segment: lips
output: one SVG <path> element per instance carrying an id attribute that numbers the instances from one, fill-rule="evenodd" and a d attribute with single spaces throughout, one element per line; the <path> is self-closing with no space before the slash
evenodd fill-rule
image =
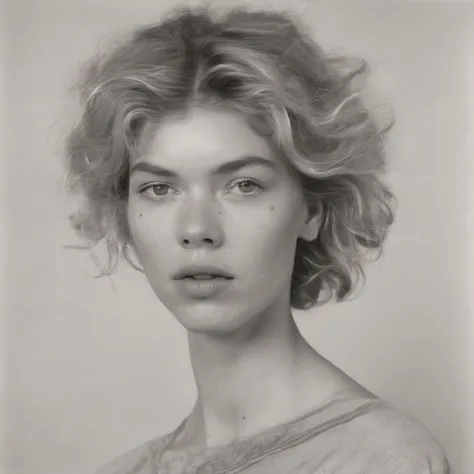
<path id="1" fill-rule="evenodd" d="M 194 299 L 207 299 L 212 298 L 225 297 L 225 295 L 229 295 L 233 286 L 233 279 L 224 277 L 206 278 L 201 279 L 199 278 L 185 277 L 177 280 L 176 284 L 179 292 L 189 298 Z"/>
<path id="2" fill-rule="evenodd" d="M 205 281 L 206 280 L 212 280 L 218 278 L 222 278 L 229 279 L 228 277 L 224 277 L 220 275 L 214 275 L 196 274 L 198 275 L 189 276 L 185 276 L 184 279 L 201 280 Z"/>
<path id="3" fill-rule="evenodd" d="M 204 264 L 196 264 L 184 267 L 179 270 L 174 274 L 173 278 L 177 280 L 186 279 L 197 281 L 203 281 L 210 280 L 218 278 L 228 279 L 232 279 L 235 277 L 230 273 L 224 269 L 214 265 Z"/>

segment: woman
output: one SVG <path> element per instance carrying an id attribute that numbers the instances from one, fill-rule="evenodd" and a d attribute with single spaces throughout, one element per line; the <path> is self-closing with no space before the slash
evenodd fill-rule
<path id="1" fill-rule="evenodd" d="M 154 292 L 187 331 L 198 396 L 193 410 L 174 431 L 133 448 L 100 468 L 99 474 L 204 473 L 302 473 L 445 474 L 451 470 L 442 449 L 432 435 L 418 422 L 373 395 L 315 351 L 297 329 L 291 309 L 308 309 L 336 298 L 339 302 L 353 293 L 365 259 L 380 252 L 393 219 L 393 195 L 382 179 L 385 163 L 383 136 L 351 83 L 367 69 L 363 61 L 352 64 L 348 58 L 330 58 L 311 39 L 304 27 L 288 13 L 234 9 L 220 16 L 209 9 L 177 9 L 161 23 L 136 29 L 129 40 L 90 64 L 80 85 L 84 109 L 82 118 L 69 137 L 67 149 L 70 187 L 86 196 L 85 206 L 74 216 L 73 225 L 91 244 L 106 241 L 111 259 L 108 271 L 112 271 L 121 255 L 145 273 Z"/>

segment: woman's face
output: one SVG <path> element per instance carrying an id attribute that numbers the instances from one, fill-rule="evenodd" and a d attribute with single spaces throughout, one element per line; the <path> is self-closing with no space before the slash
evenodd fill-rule
<path id="1" fill-rule="evenodd" d="M 224 334 L 232 332 L 278 305 L 289 305 L 291 279 L 298 236 L 312 241 L 317 235 L 317 222 L 308 219 L 307 209 L 301 193 L 282 162 L 274 153 L 266 139 L 255 133 L 242 115 L 228 110 L 194 108 L 184 117 L 170 117 L 159 125 L 148 123 L 142 131 L 137 154 L 131 163 L 128 217 L 134 245 L 150 284 L 157 296 L 187 330 L 202 333 Z M 176 279 L 176 272 L 193 264 L 214 265 L 233 277 L 202 280 L 192 278 Z"/>

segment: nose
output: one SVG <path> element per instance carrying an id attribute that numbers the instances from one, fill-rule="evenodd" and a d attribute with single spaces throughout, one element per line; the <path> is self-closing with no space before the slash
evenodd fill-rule
<path id="1" fill-rule="evenodd" d="M 198 248 L 204 246 L 215 248 L 221 246 L 224 240 L 224 235 L 221 223 L 219 218 L 220 212 L 217 208 L 217 203 L 209 199 L 200 199 L 192 198 L 183 203 L 183 208 L 180 214 L 178 226 L 177 236 L 179 244 L 185 248 Z"/>

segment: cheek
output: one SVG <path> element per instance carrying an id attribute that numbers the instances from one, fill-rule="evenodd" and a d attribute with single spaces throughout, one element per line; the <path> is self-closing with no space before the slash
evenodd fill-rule
<path id="1" fill-rule="evenodd" d="M 129 227 L 134 244 L 142 257 L 148 255 L 157 251 L 161 246 L 159 245 L 160 239 L 159 229 L 147 213 L 141 211 L 137 212 L 133 212 L 133 207 L 128 216 Z"/>
<path id="2" fill-rule="evenodd" d="M 298 223 L 298 213 L 294 206 L 282 203 L 278 204 L 270 204 L 267 209 L 267 210 L 261 218 L 257 227 L 257 231 L 268 239 L 276 244 L 278 242 L 284 243 L 289 240 L 296 239 Z"/>
<path id="3" fill-rule="evenodd" d="M 128 221 L 130 230 L 132 237 L 137 244 L 142 241 L 143 229 L 144 225 L 143 212 L 133 212 L 133 208 L 129 208 L 128 215 Z"/>
<path id="4" fill-rule="evenodd" d="M 269 206 L 268 211 L 255 228 L 255 232 L 251 232 L 250 244 L 254 250 L 255 261 L 259 260 L 262 272 L 268 273 L 270 268 L 290 265 L 293 261 L 297 238 L 298 215 L 294 208 L 286 207 L 282 205 L 273 204 Z"/>

